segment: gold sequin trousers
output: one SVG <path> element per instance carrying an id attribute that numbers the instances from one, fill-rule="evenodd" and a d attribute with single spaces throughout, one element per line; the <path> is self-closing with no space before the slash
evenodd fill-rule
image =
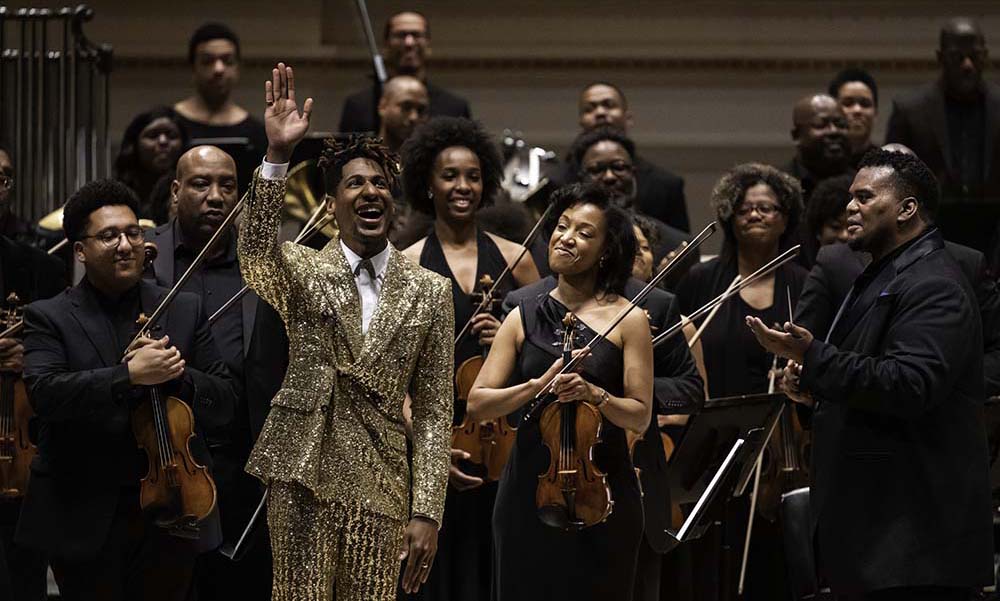
<path id="1" fill-rule="evenodd" d="M 360 504 L 324 501 L 316 498 L 310 490 L 297 483 L 272 482 L 267 514 L 273 554 L 273 577 L 272 601 L 328 601 L 336 588 L 336 601 L 395 601 L 400 567 L 399 554 L 403 538 L 404 524 L 363 508 Z"/>

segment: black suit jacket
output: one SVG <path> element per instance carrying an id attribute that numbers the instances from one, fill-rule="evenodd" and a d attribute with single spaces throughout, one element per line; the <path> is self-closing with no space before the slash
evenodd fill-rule
<path id="1" fill-rule="evenodd" d="M 76 286 L 50 299 L 32 303 L 25 310 L 25 380 L 39 424 L 38 454 L 31 464 L 31 476 L 16 535 L 16 541 L 58 557 L 93 557 L 107 538 L 122 487 L 122 475 L 129 473 L 135 456 L 122 453 L 121 441 L 131 435 L 130 406 L 139 401 L 140 388 L 129 385 L 128 372 L 115 348 L 113 326 L 83 286 Z M 198 428 L 227 423 L 232 417 L 235 396 L 229 374 L 215 346 L 199 298 L 183 292 L 174 299 L 160 324 L 186 362 L 183 390 L 192 391 L 185 400 L 192 408 Z M 217 512 L 201 525 L 200 550 L 215 548 L 222 541 Z M 149 315 L 168 291 L 144 281 L 139 284 L 142 309 Z M 200 464 L 211 466 L 211 459 L 199 435 L 189 445 Z"/>
<path id="2" fill-rule="evenodd" d="M 0 267 L 2 274 L 0 281 L 0 301 L 4 300 L 12 293 L 16 293 L 21 303 L 28 303 L 41 299 L 49 298 L 65 289 L 66 283 L 65 267 L 60 260 L 24 243 L 13 240 L 5 236 L 0 236 Z"/>
<path id="3" fill-rule="evenodd" d="M 704 386 L 683 336 L 674 338 L 654 350 L 654 410 L 650 425 L 634 449 L 633 463 L 640 471 L 645 519 L 645 536 L 650 546 L 660 554 L 671 548 L 673 539 L 667 533 L 671 517 L 671 508 L 666 461 L 656 415 L 691 414 L 699 411 L 704 401 Z M 640 305 L 648 315 L 653 335 L 679 322 L 679 312 L 676 298 L 673 294 L 654 288 Z M 550 293 L 558 283 L 555 277 L 548 276 L 535 283 L 508 293 L 502 304 L 503 317 L 516 308 L 521 300 Z M 644 283 L 632 277 L 626 285 L 625 296 L 632 299 L 644 287 Z"/>
<path id="4" fill-rule="evenodd" d="M 225 427 L 206 432 L 207 441 L 215 466 L 217 485 L 220 490 L 224 534 L 227 540 L 237 541 L 258 502 L 260 485 L 259 480 L 245 473 L 244 466 L 269 412 L 271 401 L 279 390 L 288 364 L 288 341 L 283 322 L 275 310 L 252 291 L 248 291 L 237 306 L 227 310 L 242 311 L 243 352 L 242 381 L 237 383 L 239 395 L 235 409 L 238 414 L 236 423 L 248 423 L 250 436 L 241 428 Z M 175 272 L 174 246 L 176 218 L 168 223 L 146 232 L 147 239 L 157 244 L 159 253 L 145 275 L 161 287 L 171 287 L 183 274 Z"/>
<path id="5" fill-rule="evenodd" d="M 975 295 L 936 230 L 925 234 L 888 263 L 834 323 L 829 343 L 815 338 L 804 357 L 801 384 L 817 401 L 813 422 L 811 509 L 821 567 L 835 593 L 865 592 L 893 587 L 931 585 L 974 587 L 992 582 L 992 521 L 986 436 L 980 415 L 983 400 L 982 335 Z"/>
<path id="6" fill-rule="evenodd" d="M 638 156 L 635 162 L 635 172 L 637 184 L 636 208 L 641 212 L 651 216 L 678 230 L 690 233 L 690 228 L 684 191 L 684 179 Z"/>
<path id="7" fill-rule="evenodd" d="M 364 89 L 353 94 L 346 99 L 343 106 L 339 126 L 339 132 L 343 133 L 356 132 L 378 132 L 380 128 L 380 121 L 377 111 L 377 106 L 381 92 L 378 84 L 373 83 Z M 428 93 L 429 101 L 428 113 L 430 117 L 438 116 L 471 117 L 471 111 L 467 100 L 429 82 L 425 82 Z"/>
<path id="8" fill-rule="evenodd" d="M 860 254 L 852 251 L 846 244 L 838 243 L 822 247 L 817 255 L 815 263 L 807 278 L 796 307 L 796 322 L 821 339 L 826 337 L 838 309 L 850 290 L 857 276 L 861 274 L 865 266 Z M 985 256 L 980 252 L 965 246 L 945 241 L 945 250 L 958 264 L 964 276 L 975 291 L 982 323 L 984 351 L 984 377 L 986 396 L 1000 395 L 1000 292 L 995 281 L 989 276 Z"/>

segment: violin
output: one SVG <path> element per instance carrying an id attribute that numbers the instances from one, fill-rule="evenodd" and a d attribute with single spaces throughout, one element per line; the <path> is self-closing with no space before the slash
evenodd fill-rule
<path id="1" fill-rule="evenodd" d="M 601 439 L 603 419 L 599 410 L 591 404 L 582 402 L 559 402 L 551 397 L 539 420 L 542 441 L 550 452 L 550 463 L 545 473 L 540 475 L 536 491 L 536 504 L 539 518 L 547 525 L 564 530 L 579 530 L 604 522 L 612 512 L 613 503 L 606 475 L 592 462 L 592 449 Z M 567 313 L 563 320 L 563 363 L 569 365 L 572 359 L 573 341 L 576 319 L 572 313 Z"/>
<path id="2" fill-rule="evenodd" d="M 0 375 L 0 498 L 9 499 L 22 497 L 25 493 L 28 480 L 30 464 L 36 453 L 36 448 L 29 439 L 29 424 L 33 413 L 21 374 L 3 371 Z M 0 328 L 5 330 L 16 324 L 21 323 L 22 303 L 16 293 L 11 293 L 6 300 L 6 307 L 0 313 Z"/>
<path id="3" fill-rule="evenodd" d="M 201 465 L 194 459 L 189 444 L 194 435 L 194 416 L 189 406 L 174 396 L 164 396 L 160 386 L 149 386 L 149 403 L 141 403 L 132 410 L 131 423 L 137 444 L 147 455 L 148 467 L 146 476 L 141 480 L 140 505 L 143 511 L 151 515 L 154 523 L 176 536 L 195 539 L 199 536 L 199 523 L 211 514 L 215 507 L 217 494 L 214 480 L 206 467 Z M 141 313 L 136 323 L 138 330 L 136 337 L 153 335 L 158 329 L 154 318 L 162 315 L 191 270 L 199 265 L 212 241 L 210 241 L 179 282 L 165 298 L 151 318 Z M 145 264 L 150 265 L 157 257 L 157 246 L 150 242 L 144 242 Z"/>
<path id="4" fill-rule="evenodd" d="M 460 449 L 471 455 L 467 461 L 482 467 L 484 481 L 488 482 L 499 481 L 516 439 L 516 428 L 511 427 L 506 417 L 480 422 L 469 420 L 467 413 L 461 424 L 453 428 L 452 439 L 452 448 Z M 457 368 L 455 376 L 456 395 L 462 403 L 467 404 L 469 393 L 484 363 L 484 355 L 488 349 L 484 348 L 484 354 L 476 355 L 466 360 Z M 477 291 L 473 296 L 473 302 L 480 308 L 480 312 L 493 312 L 499 299 L 493 297 L 493 280 L 488 274 L 484 274 L 478 283 Z"/>

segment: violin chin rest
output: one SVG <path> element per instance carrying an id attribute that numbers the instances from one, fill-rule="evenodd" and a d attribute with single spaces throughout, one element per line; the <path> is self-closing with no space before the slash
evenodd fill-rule
<path id="1" fill-rule="evenodd" d="M 576 531 L 584 528 L 585 524 L 582 520 L 572 517 L 564 506 L 560 505 L 546 505 L 538 508 L 537 512 L 540 520 L 546 525 L 555 528 L 568 531 Z"/>

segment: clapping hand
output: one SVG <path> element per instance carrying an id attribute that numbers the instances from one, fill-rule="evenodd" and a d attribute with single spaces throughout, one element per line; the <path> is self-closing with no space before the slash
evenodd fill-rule
<path id="1" fill-rule="evenodd" d="M 296 104 L 294 75 L 291 67 L 279 62 L 276 68 L 272 69 L 272 80 L 265 83 L 265 98 L 267 106 L 264 115 L 265 129 L 268 141 L 267 161 L 271 163 L 288 163 L 295 147 L 305 136 L 308 129 L 313 102 L 312 98 L 306 99 L 300 115 Z"/>

